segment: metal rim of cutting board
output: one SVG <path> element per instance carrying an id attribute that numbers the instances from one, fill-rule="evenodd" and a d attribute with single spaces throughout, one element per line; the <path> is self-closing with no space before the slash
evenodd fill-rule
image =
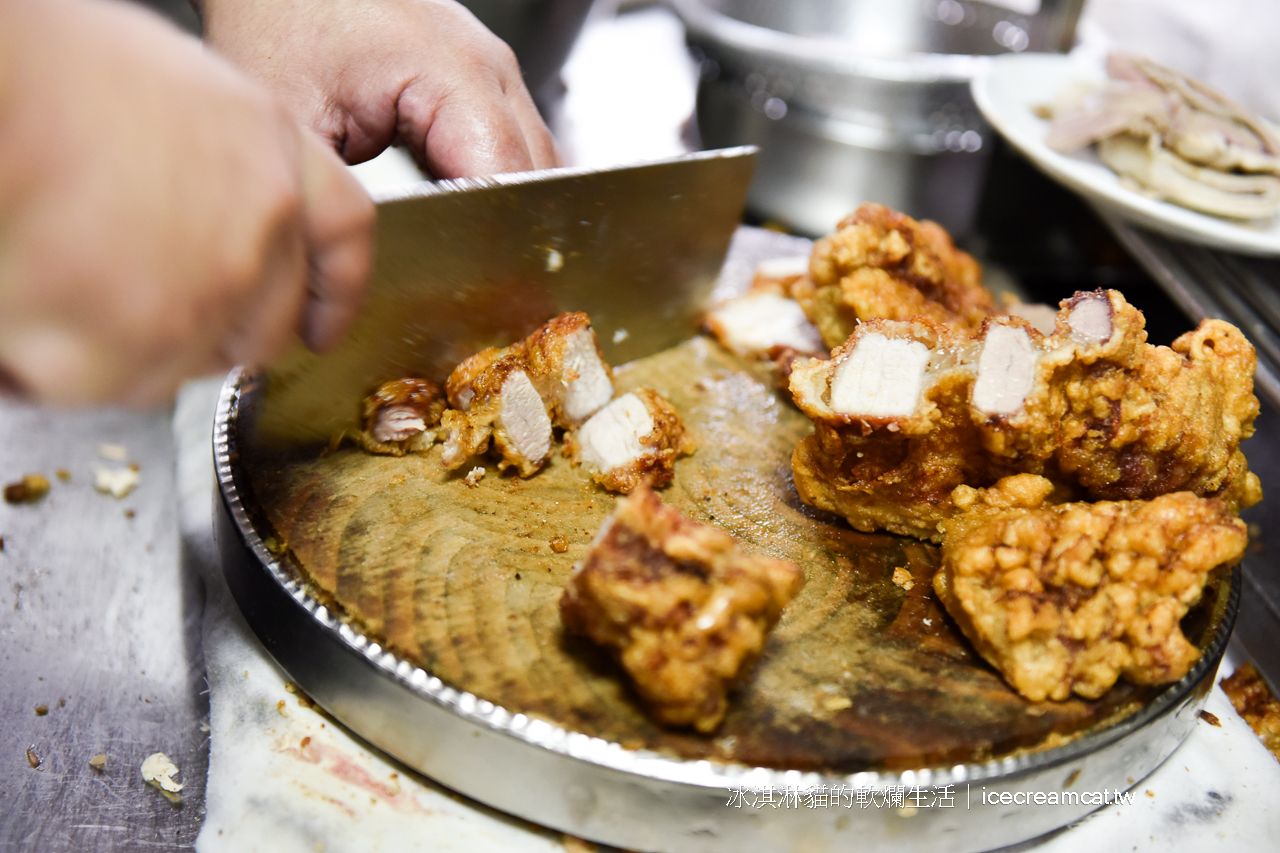
<path id="1" fill-rule="evenodd" d="M 1060 747 L 986 762 L 900 772 L 862 772 L 843 776 L 675 759 L 588 737 L 501 707 L 448 684 L 386 650 L 311 597 L 292 569 L 268 551 L 241 498 L 236 426 L 256 389 L 251 373 L 232 371 L 220 394 L 214 430 L 214 457 L 220 489 L 218 539 L 226 579 L 247 621 L 275 659 L 314 700 L 354 732 L 397 759 L 450 788 L 497 809 L 578 836 L 632 849 L 662 851 L 790 850 L 798 838 L 873 845 L 878 840 L 904 850 L 983 850 L 1017 843 L 1065 826 L 1102 805 L 961 807 L 961 796 L 978 797 L 975 783 L 986 792 L 1126 790 L 1156 768 L 1193 729 L 1231 632 L 1240 598 L 1240 569 L 1233 570 L 1229 596 L 1218 632 L 1193 670 L 1136 714 Z M 908 810 L 882 807 L 732 807 L 725 804 L 733 789 L 812 790 L 821 785 L 873 791 L 954 786 L 955 806 Z"/>

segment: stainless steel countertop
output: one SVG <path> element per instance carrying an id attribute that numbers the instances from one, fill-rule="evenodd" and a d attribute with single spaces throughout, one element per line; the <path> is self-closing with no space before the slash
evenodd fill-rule
<path id="1" fill-rule="evenodd" d="M 170 412 L 56 412 L 0 401 L 0 480 L 7 484 L 30 472 L 43 473 L 52 483 L 51 493 L 37 504 L 0 506 L 0 721 L 0 851 L 192 850 L 203 811 L 209 742 L 200 725 L 207 715 L 199 628 L 204 592 L 200 580 L 185 568 L 179 539 Z M 142 473 L 139 488 L 121 501 L 94 490 L 90 465 L 121 466 L 96 457 L 99 443 L 123 444 Z M 140 778 L 142 761 L 153 752 L 166 752 L 181 769 L 182 803 L 176 807 Z M 108 757 L 101 772 L 87 763 L 98 753 Z M 72 473 L 69 483 L 55 478 L 59 467 Z M 39 768 L 30 767 L 27 750 L 39 758 Z"/>

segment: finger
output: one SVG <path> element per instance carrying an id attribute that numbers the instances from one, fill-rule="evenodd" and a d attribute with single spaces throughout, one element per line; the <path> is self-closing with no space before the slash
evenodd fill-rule
<path id="1" fill-rule="evenodd" d="M 300 330 L 304 340 L 313 351 L 326 352 L 337 345 L 363 303 L 373 262 L 375 213 L 372 201 L 356 179 L 332 150 L 313 134 L 303 131 L 302 161 L 303 169 L 303 214 L 306 246 L 310 261 L 310 282 Z"/>
<path id="2" fill-rule="evenodd" d="M 517 91 L 509 91 L 508 100 L 525 137 L 525 142 L 531 156 L 533 168 L 538 169 L 553 168 L 564 165 L 553 137 L 526 88 L 521 84 Z"/>
<path id="3" fill-rule="evenodd" d="M 459 91 L 441 94 L 434 84 L 418 80 L 403 91 L 397 104 L 400 133 L 435 178 L 480 176 L 513 171 L 525 171 L 534 168 L 534 160 L 525 139 L 524 131 L 497 79 L 490 78 Z"/>
<path id="4" fill-rule="evenodd" d="M 265 246 L 257 284 L 252 293 L 232 318 L 232 324 L 213 361 L 251 366 L 261 364 L 283 351 L 294 334 L 306 295 L 308 269 L 300 202 L 291 216 L 282 217 L 272 228 Z"/>

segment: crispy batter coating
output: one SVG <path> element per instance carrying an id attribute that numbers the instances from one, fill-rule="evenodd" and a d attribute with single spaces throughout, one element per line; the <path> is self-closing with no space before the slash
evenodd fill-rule
<path id="1" fill-rule="evenodd" d="M 536 472 L 548 459 L 552 443 L 552 426 L 571 428 L 578 426 L 608 402 L 613 395 L 612 370 L 603 360 L 587 315 L 578 311 L 553 318 L 525 339 L 505 348 L 483 349 L 457 366 L 445 383 L 451 409 L 443 415 L 444 463 L 451 470 L 462 466 L 470 456 L 486 451 L 491 439 L 499 455 L 501 468 L 514 467 L 526 478 Z"/>
<path id="2" fill-rule="evenodd" d="M 1172 493 L 1153 500 L 1045 505 L 1054 485 L 1044 478 L 1024 474 L 1002 480 L 989 490 L 958 487 L 954 499 L 961 512 L 943 524 L 942 565 L 934 579 L 935 592 L 977 649 L 1021 695 L 1033 701 L 1068 699 L 1072 691 L 1090 700 L 1102 696 L 1120 677 L 1137 684 L 1163 684 L 1183 678 L 1201 654 L 1181 633 L 1180 620 L 1198 600 L 1212 570 L 1238 562 L 1247 544 L 1246 526 L 1220 500 L 1200 498 L 1189 492 Z"/>
<path id="3" fill-rule="evenodd" d="M 762 651 L 768 634 L 803 583 L 803 572 L 791 562 L 744 554 L 731 537 L 716 528 L 690 521 L 644 486 L 618 502 L 617 509 L 601 529 L 586 560 L 572 575 L 559 604 L 565 629 L 588 637 L 615 653 L 655 720 L 670 726 L 691 726 L 701 732 L 712 732 L 724 718 L 728 706 L 727 693 Z"/>
<path id="4" fill-rule="evenodd" d="M 356 438 L 365 450 L 372 453 L 401 456 L 408 452 L 423 452 L 430 449 L 438 436 L 437 425 L 445 408 L 445 400 L 439 386 L 425 379 L 406 378 L 383 383 L 377 390 L 362 401 L 361 416 L 362 429 Z"/>
<path id="5" fill-rule="evenodd" d="M 1280 760 L 1280 703 L 1270 691 L 1251 663 L 1245 663 L 1229 677 L 1222 680 L 1219 684 L 1235 709 L 1245 720 L 1272 754 Z"/>
<path id="6" fill-rule="evenodd" d="M 865 204 L 838 224 L 835 233 L 817 241 L 811 260 L 809 276 L 792 284 L 792 293 L 818 328 L 828 349 L 845 342 L 860 319 L 884 318 L 900 320 L 922 317 L 976 331 L 987 317 L 999 313 L 992 295 L 981 284 L 981 268 L 971 256 L 956 248 L 944 228 L 930 221 L 918 221 L 879 204 Z"/>
<path id="7" fill-rule="evenodd" d="M 578 431 L 565 434 L 565 454 L 576 464 L 583 464 L 594 480 L 608 490 L 628 495 L 643 483 L 656 490 L 667 485 L 673 480 L 675 460 L 694 453 L 697 444 L 687 431 L 677 410 L 657 392 L 647 388 L 637 388 L 613 401 L 595 414 Z"/>
<path id="8" fill-rule="evenodd" d="M 1147 344 L 1143 316 L 1114 291 L 1079 294 L 1061 304 L 1055 334 L 1045 337 L 1017 317 L 991 318 L 975 336 L 920 319 L 909 322 L 874 320 L 862 324 L 828 362 L 797 362 L 790 386 L 798 406 L 815 421 L 815 433 L 797 447 L 792 464 L 798 491 L 807 503 L 842 514 L 858 530 L 884 530 L 938 540 L 937 523 L 952 514 L 951 490 L 960 485 L 984 487 L 1014 473 L 1041 474 L 1056 483 L 1060 499 L 1133 500 L 1184 490 L 1222 498 L 1233 511 L 1259 502 L 1262 490 L 1238 445 L 1252 434 L 1259 403 L 1251 387 L 1256 358 L 1252 345 L 1230 324 L 1210 319 L 1166 348 Z M 896 340 L 913 341 L 919 348 L 887 343 Z"/>

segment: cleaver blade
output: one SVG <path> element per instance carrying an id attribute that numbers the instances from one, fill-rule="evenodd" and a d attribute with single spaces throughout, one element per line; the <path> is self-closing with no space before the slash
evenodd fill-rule
<path id="1" fill-rule="evenodd" d="M 616 365 L 673 346 L 696 332 L 744 207 L 757 149 L 750 146 L 690 154 L 640 165 L 603 169 L 568 168 L 417 184 L 374 198 L 377 203 L 376 260 L 366 303 L 342 344 L 323 356 L 297 345 L 258 377 L 265 384 L 251 427 L 262 446 L 281 448 L 325 443 L 358 424 L 359 402 L 381 382 L 414 375 L 442 383 L 456 364 L 484 347 L 511 344 L 557 314 L 572 310 L 588 312 L 607 361 Z"/>

